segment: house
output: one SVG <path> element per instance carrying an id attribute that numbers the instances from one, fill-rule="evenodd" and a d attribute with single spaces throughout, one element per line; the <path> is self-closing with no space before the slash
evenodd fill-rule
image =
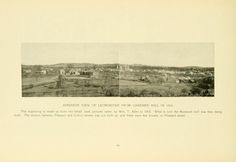
<path id="1" fill-rule="evenodd" d="M 40 74 L 45 74 L 43 75 L 47 74 L 47 70 L 42 70 L 38 71 L 35 71 L 35 73 Z"/>
<path id="2" fill-rule="evenodd" d="M 74 69 L 70 69 L 69 72 L 70 75 L 75 75 L 76 74 L 76 70 Z"/>
<path id="3" fill-rule="evenodd" d="M 175 83 L 192 83 L 195 81 L 189 77 L 181 77 L 175 81 L 177 82 Z"/>
<path id="4" fill-rule="evenodd" d="M 77 69 L 76 68 L 75 75 L 80 75 L 80 71 L 81 70 Z"/>
<path id="5" fill-rule="evenodd" d="M 41 70 L 41 74 L 45 74 L 43 75 L 47 74 L 47 70 L 43 69 L 45 70 Z"/>
<path id="6" fill-rule="evenodd" d="M 147 76 L 143 76 L 139 79 L 142 81 L 149 82 L 151 82 L 151 79 L 149 75 L 145 75 Z"/>
<path id="7" fill-rule="evenodd" d="M 72 76 L 77 75 L 81 75 L 81 72 L 80 71 L 82 70 L 78 69 L 71 69 L 67 71 L 66 74 L 67 75 L 74 75 Z"/>
<path id="8" fill-rule="evenodd" d="M 60 69 L 59 72 L 60 75 L 65 75 L 65 70 L 64 69 Z"/>
<path id="9" fill-rule="evenodd" d="M 92 75 L 93 78 L 99 78 L 99 72 L 98 71 L 94 71 Z"/>
<path id="10" fill-rule="evenodd" d="M 33 71 L 30 69 L 26 69 L 22 72 L 27 73 L 31 73 Z"/>
<path id="11" fill-rule="evenodd" d="M 89 71 L 82 71 L 80 74 L 80 75 L 89 76 L 89 77 L 93 75 L 93 72 Z"/>

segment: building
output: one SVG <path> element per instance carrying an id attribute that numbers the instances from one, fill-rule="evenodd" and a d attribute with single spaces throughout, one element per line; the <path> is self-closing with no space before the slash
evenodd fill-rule
<path id="1" fill-rule="evenodd" d="M 99 72 L 97 71 L 93 71 L 92 77 L 95 78 L 99 78 Z"/>
<path id="2" fill-rule="evenodd" d="M 60 75 L 65 75 L 65 70 L 64 69 L 60 69 L 59 72 Z"/>
<path id="3" fill-rule="evenodd" d="M 127 64 L 122 64 L 124 65 L 119 65 L 120 72 L 121 71 L 129 71 L 130 69 L 129 65 Z"/>
<path id="4" fill-rule="evenodd" d="M 22 71 L 25 73 L 31 73 L 33 71 L 30 69 L 26 69 Z"/>
<path id="5" fill-rule="evenodd" d="M 41 73 L 45 75 L 46 73 L 47 75 L 47 70 L 41 70 Z"/>
<path id="6" fill-rule="evenodd" d="M 74 69 L 70 69 L 69 72 L 70 75 L 75 75 L 76 74 L 76 70 Z"/>

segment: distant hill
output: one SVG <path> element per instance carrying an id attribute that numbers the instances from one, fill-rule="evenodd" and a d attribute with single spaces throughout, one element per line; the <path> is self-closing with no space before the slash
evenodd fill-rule
<path id="1" fill-rule="evenodd" d="M 180 67 L 164 66 L 155 66 L 151 65 L 133 64 L 102 64 L 84 63 L 57 63 L 59 64 L 43 65 L 23 65 L 22 63 L 22 68 L 30 68 L 38 66 L 40 66 L 48 68 L 56 68 L 54 67 L 61 68 L 65 68 L 69 67 L 72 68 L 95 67 L 102 67 L 111 68 L 115 68 L 119 65 L 129 65 L 130 68 L 139 69 L 156 69 L 177 70 L 210 70 L 214 70 L 214 67 L 209 67 L 191 66 Z"/>

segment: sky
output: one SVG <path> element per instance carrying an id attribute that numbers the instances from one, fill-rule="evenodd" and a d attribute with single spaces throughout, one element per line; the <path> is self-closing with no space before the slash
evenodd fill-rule
<path id="1" fill-rule="evenodd" d="M 185 66 L 193 66 L 214 67 L 214 43 L 23 43 L 21 48 L 22 56 L 22 64 L 31 65 L 40 65 L 63 63 L 86 63 L 105 64 L 110 63 L 133 64 L 139 64 L 157 66 L 174 66 L 178 67 Z"/>

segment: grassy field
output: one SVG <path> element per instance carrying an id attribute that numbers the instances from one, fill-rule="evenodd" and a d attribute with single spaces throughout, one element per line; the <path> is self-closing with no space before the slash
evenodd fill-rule
<path id="1" fill-rule="evenodd" d="M 22 96 L 25 97 L 101 97 L 105 96 L 128 97 L 174 97 L 197 96 L 214 96 L 214 68 L 158 68 L 137 66 L 130 70 L 115 70 L 110 67 L 101 67 L 96 69 L 92 75 L 63 75 L 63 79 L 60 79 L 58 72 L 60 68 L 53 69 L 52 72 L 44 75 L 33 72 L 29 74 L 23 73 L 22 78 Z M 35 68 L 31 67 L 32 71 Z"/>
<path id="2" fill-rule="evenodd" d="M 37 80 L 34 78 L 27 78 L 23 80 L 22 91 L 22 96 L 25 97 L 43 97 L 41 96 L 48 97 L 89 97 L 114 96 L 118 96 L 119 94 L 119 84 L 118 79 L 115 79 L 109 75 L 104 73 L 104 74 L 99 77 L 101 78 L 97 78 L 75 77 L 70 77 L 66 78 L 63 82 L 63 84 L 59 89 L 57 86 L 57 81 L 59 76 L 39 78 L 41 79 Z"/>
<path id="3" fill-rule="evenodd" d="M 54 76 L 50 76 L 36 77 L 22 78 L 22 85 L 23 85 L 38 84 L 48 82 L 53 82 L 53 81 L 55 82 L 56 81 L 58 76 L 56 75 Z"/>
<path id="4" fill-rule="evenodd" d="M 214 96 L 214 77 L 212 76 L 210 77 L 202 75 L 195 75 L 177 74 L 173 74 L 167 75 L 161 74 L 154 72 L 144 73 L 122 72 L 120 75 L 119 85 L 119 95 L 122 97 L 175 97 L 198 96 Z M 182 77 L 182 80 L 178 79 Z"/>
<path id="5" fill-rule="evenodd" d="M 172 97 L 183 96 L 190 96 L 190 92 L 191 86 L 187 84 L 181 83 L 182 84 L 171 83 L 155 84 L 139 85 L 130 83 L 132 84 L 130 85 L 128 84 L 120 86 L 120 96 L 123 97 L 169 97 L 174 96 Z"/>

